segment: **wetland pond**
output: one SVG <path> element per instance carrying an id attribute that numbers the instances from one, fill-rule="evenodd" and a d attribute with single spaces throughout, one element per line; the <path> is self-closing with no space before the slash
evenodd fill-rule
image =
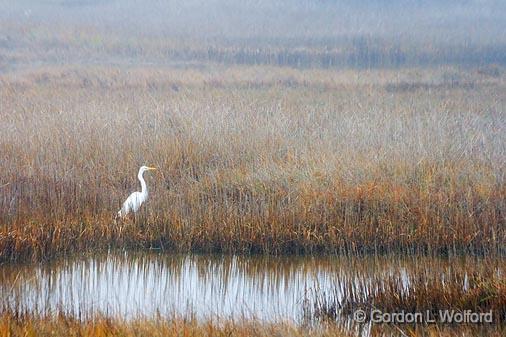
<path id="1" fill-rule="evenodd" d="M 367 280 L 386 277 L 393 274 L 400 275 L 402 280 L 408 284 L 411 278 L 423 273 L 443 276 L 457 271 L 478 269 L 481 262 L 473 257 L 444 259 L 421 257 L 325 257 L 303 256 L 289 257 L 189 255 L 175 255 L 153 252 L 114 252 L 106 254 L 66 258 L 43 264 L 0 265 L 0 310 L 14 309 L 18 312 L 33 312 L 47 314 L 62 312 L 81 318 L 91 317 L 96 314 L 125 318 L 167 316 L 195 317 L 199 319 L 216 318 L 253 318 L 264 321 L 290 321 L 301 322 L 305 316 L 307 308 L 305 304 L 315 292 L 339 295 L 345 285 L 367 290 Z M 499 261 L 498 270 L 503 268 L 503 262 Z"/>

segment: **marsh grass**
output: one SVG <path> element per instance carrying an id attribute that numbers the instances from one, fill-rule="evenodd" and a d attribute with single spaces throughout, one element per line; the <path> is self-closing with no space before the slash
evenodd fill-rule
<path id="1" fill-rule="evenodd" d="M 73 318 L 63 316 L 53 317 L 19 316 L 13 313 L 1 315 L 0 320 L 0 336 L 52 336 L 93 337 L 106 336 L 111 337 L 122 336 L 126 337 L 149 336 L 190 336 L 226 336 L 249 337 L 278 336 L 302 336 L 323 337 L 356 336 L 354 332 L 346 332 L 333 325 L 325 325 L 315 329 L 309 329 L 285 323 L 268 325 L 253 321 L 237 322 L 208 322 L 204 323 L 190 320 L 173 319 L 173 320 L 142 319 L 134 321 L 123 321 L 119 319 L 108 319 L 98 317 L 94 320 L 83 322 Z M 453 328 L 432 326 L 423 328 L 403 329 L 385 327 L 383 331 L 372 332 L 371 336 L 439 336 L 443 337 L 458 336 L 475 336 L 483 332 L 489 336 L 502 336 L 505 330 L 498 327 L 494 330 L 483 330 L 483 328 L 465 326 L 457 328 Z"/>
<path id="2" fill-rule="evenodd" d="M 399 271 L 387 276 L 357 280 L 340 280 L 336 282 L 334 290 L 329 293 L 313 288 L 304 303 L 305 319 L 309 322 L 313 321 L 330 323 L 334 322 L 345 329 L 372 336 L 400 335 L 408 336 L 481 335 L 491 336 L 503 334 L 506 321 L 506 284 L 502 270 L 498 270 L 496 265 L 485 262 L 480 268 L 472 270 L 455 268 L 451 272 L 433 271 L 420 272 L 409 275 Z M 424 323 L 402 323 L 402 318 L 398 319 L 401 323 L 377 323 L 378 315 L 372 316 L 374 311 L 393 316 L 400 313 L 420 314 Z M 480 323 L 471 322 L 463 323 L 443 321 L 451 315 L 467 312 L 476 313 L 492 313 L 492 322 L 485 321 Z M 358 310 L 365 312 L 365 321 L 356 323 L 354 313 Z"/>
<path id="3" fill-rule="evenodd" d="M 0 335 L 5 336 L 73 336 L 77 337 L 120 336 L 189 336 L 249 336 L 253 337 L 268 336 L 306 336 L 308 331 L 292 325 L 280 323 L 269 325 L 253 321 L 241 322 L 208 322 L 204 323 L 191 320 L 175 319 L 171 320 L 153 319 L 142 319 L 131 321 L 125 321 L 118 319 L 110 319 L 98 317 L 93 320 L 84 322 L 74 318 L 62 316 L 54 317 L 18 316 L 11 313 L 0 316 Z M 328 329 L 312 332 L 311 336 L 345 336 L 347 335 L 336 328 L 329 327 Z"/>
<path id="4" fill-rule="evenodd" d="M 487 313 L 492 311 L 492 322 L 483 324 L 505 325 L 506 312 L 506 283 L 502 270 L 498 270 L 493 265 L 489 265 L 480 270 L 462 270 L 456 269 L 451 273 L 428 272 L 409 275 L 398 272 L 388 276 L 365 279 L 358 282 L 354 280 L 342 280 L 336 284 L 333 293 L 325 293 L 317 289 L 312 289 L 311 300 L 305 301 L 305 309 L 308 319 L 339 321 L 351 319 L 355 310 L 363 310 L 366 314 L 366 321 L 370 321 L 372 310 L 378 310 L 383 313 L 422 313 L 429 316 L 434 320 L 439 321 L 445 310 L 459 312 Z"/>
<path id="5" fill-rule="evenodd" d="M 0 148 L 2 165 L 0 176 L 0 260 L 44 259 L 67 252 L 114 247 L 152 247 L 180 251 L 262 253 L 350 253 L 373 252 L 502 254 L 506 243 L 504 170 L 505 166 L 504 79 L 474 70 L 464 71 L 451 67 L 397 71 L 328 71 L 262 67 L 211 67 L 207 70 L 158 68 L 51 67 L 1 76 Z M 114 223 L 113 218 L 123 199 L 139 186 L 135 174 L 142 163 L 158 167 L 158 173 L 146 175 L 151 197 L 136 220 Z M 405 82 L 419 83 L 405 89 Z"/>

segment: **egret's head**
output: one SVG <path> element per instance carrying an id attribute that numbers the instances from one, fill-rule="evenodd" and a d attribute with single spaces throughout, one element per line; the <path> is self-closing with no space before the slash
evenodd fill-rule
<path id="1" fill-rule="evenodd" d="M 144 173 L 146 171 L 152 170 L 156 170 L 156 168 L 152 167 L 145 166 L 141 166 L 141 169 L 140 167 L 139 173 Z"/>

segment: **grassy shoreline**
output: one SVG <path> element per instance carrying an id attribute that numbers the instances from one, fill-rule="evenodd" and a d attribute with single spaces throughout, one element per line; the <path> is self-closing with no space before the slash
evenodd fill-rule
<path id="1" fill-rule="evenodd" d="M 365 314 L 365 321 L 370 323 L 374 311 L 381 313 L 422 313 L 424 321 L 431 319 L 439 324 L 444 318 L 445 312 L 469 313 L 489 313 L 488 324 L 504 325 L 506 321 L 506 282 L 500 273 L 490 269 L 488 274 L 468 272 L 460 273 L 456 272 L 446 278 L 442 278 L 441 275 L 416 275 L 410 278 L 410 283 L 406 286 L 406 280 L 400 273 L 385 277 L 369 280 L 359 285 L 341 283 L 335 286 L 334 293 L 329 296 L 315 289 L 315 300 L 308 304 L 307 310 L 311 312 L 315 320 L 334 321 L 345 318 L 353 319 L 353 314 L 358 310 L 362 310 Z"/>
<path id="2" fill-rule="evenodd" d="M 5 336 L 68 336 L 79 337 L 106 336 L 111 337 L 122 336 L 126 337 L 141 336 L 224 336 L 253 337 L 282 336 L 343 337 L 356 335 L 333 325 L 323 325 L 317 328 L 305 328 L 287 323 L 265 324 L 253 321 L 237 322 L 209 322 L 205 323 L 188 320 L 173 319 L 173 320 L 142 319 L 135 321 L 127 322 L 117 319 L 98 318 L 92 321 L 82 322 L 75 319 L 63 316 L 48 318 L 24 316 L 20 317 L 5 314 L 0 317 L 0 335 Z M 481 326 L 462 326 L 457 328 L 433 325 L 424 327 L 402 327 L 386 326 L 376 331 L 374 335 L 402 336 L 408 334 L 412 336 L 439 336 L 443 337 L 458 336 L 475 336 L 480 333 L 489 336 L 502 336 L 504 332 L 504 327 L 497 327 L 493 329 Z"/>

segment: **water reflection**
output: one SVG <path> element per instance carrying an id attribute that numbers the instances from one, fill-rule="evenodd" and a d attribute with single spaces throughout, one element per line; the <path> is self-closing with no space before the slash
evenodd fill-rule
<path id="1" fill-rule="evenodd" d="M 345 293 L 351 289 L 340 289 L 339 285 L 366 287 L 369 280 L 397 273 L 401 275 L 407 284 L 411 276 L 423 273 L 446 275 L 471 268 L 475 270 L 480 268 L 480 263 L 466 259 L 393 258 L 389 257 L 348 258 L 342 257 L 268 257 L 173 255 L 157 253 L 124 252 L 62 260 L 48 264 L 15 266 L 9 265 L 0 267 L 0 310 L 13 309 L 19 312 L 57 313 L 64 312 L 81 318 L 85 318 L 98 313 L 120 317 L 190 315 L 203 319 L 217 316 L 223 318 L 254 318 L 267 321 L 284 320 L 302 321 L 303 315 L 304 299 L 312 294 L 311 290 L 317 288 L 330 293 L 337 290 Z"/>

